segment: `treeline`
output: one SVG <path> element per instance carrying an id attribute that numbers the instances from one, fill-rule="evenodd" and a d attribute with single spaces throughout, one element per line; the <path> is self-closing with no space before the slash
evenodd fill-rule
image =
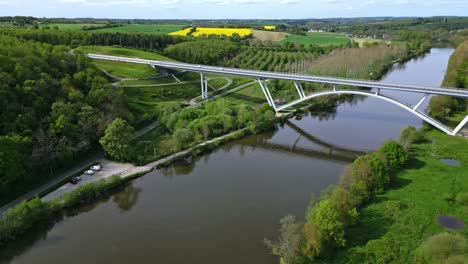
<path id="1" fill-rule="evenodd" d="M 266 244 L 272 249 L 273 253 L 281 258 L 282 263 L 288 264 L 303 263 L 313 263 L 319 260 L 323 260 L 333 253 L 334 249 L 346 246 L 346 230 L 357 221 L 359 216 L 359 209 L 374 199 L 376 195 L 385 191 L 395 180 L 392 171 L 404 167 L 409 158 L 408 153 L 404 146 L 395 141 L 391 141 L 386 143 L 374 153 L 363 156 L 355 160 L 352 165 L 348 167 L 342 176 L 338 185 L 325 191 L 319 200 L 312 201 L 306 216 L 305 223 L 299 222 L 292 216 L 288 216 L 282 219 L 279 242 L 273 242 L 266 239 Z M 416 139 L 416 129 L 407 127 L 405 134 L 405 142 L 410 143 Z"/>
<path id="2" fill-rule="evenodd" d="M 121 91 L 109 85 L 107 80 L 101 76 L 101 72 L 93 66 L 87 58 L 69 54 L 67 47 L 57 46 L 0 35 L 0 92 L 0 202 L 19 191 L 23 191 L 26 186 L 35 184 L 54 173 L 59 168 L 63 168 L 97 145 L 97 140 L 102 136 L 107 125 L 116 117 L 131 118 L 125 106 Z"/>
<path id="3" fill-rule="evenodd" d="M 226 60 L 235 56 L 240 51 L 240 46 L 233 42 L 227 40 L 213 39 L 203 39 L 201 40 L 185 42 L 170 46 L 164 50 L 166 55 L 177 60 L 189 63 L 213 65 L 222 65 Z"/>
<path id="4" fill-rule="evenodd" d="M 87 31 L 92 30 L 103 29 L 107 28 L 111 28 L 123 26 L 123 24 L 120 24 L 109 23 L 105 24 L 100 24 L 93 26 L 83 26 L 82 29 L 83 30 Z"/>
<path id="5" fill-rule="evenodd" d="M 110 33 L 86 31 L 71 31 L 49 30 L 38 30 L 16 29 L 0 29 L 0 35 L 4 35 L 13 36 L 20 39 L 37 41 L 54 45 L 65 45 L 75 47 L 82 45 L 96 45 L 111 46 L 115 45 L 125 47 L 147 50 L 161 50 L 170 45 L 182 42 L 187 41 L 186 37 L 166 35 L 140 34 Z"/>
<path id="6" fill-rule="evenodd" d="M 468 39 L 456 48 L 455 52 L 451 55 L 443 86 L 447 87 L 468 88 Z M 468 112 L 468 106 L 465 99 L 446 96 L 434 96 L 429 103 L 429 114 L 439 119 L 445 120 L 458 111 L 463 111 Z"/>

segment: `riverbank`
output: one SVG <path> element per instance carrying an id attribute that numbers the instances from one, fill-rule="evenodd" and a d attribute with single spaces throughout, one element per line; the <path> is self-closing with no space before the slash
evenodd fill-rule
<path id="1" fill-rule="evenodd" d="M 464 138 L 449 136 L 433 129 L 424 129 L 422 134 L 423 138 L 418 142 L 412 145 L 410 149 L 411 160 L 408 166 L 396 173 L 397 184 L 382 194 L 378 195 L 374 201 L 361 209 L 358 222 L 350 228 L 347 237 L 347 244 L 342 250 L 337 250 L 326 259 L 326 263 L 362 263 L 376 259 L 394 263 L 414 263 L 419 254 L 417 250 L 426 239 L 434 235 L 445 232 L 462 236 L 468 241 L 468 216 L 466 212 L 467 201 L 461 199 L 468 194 L 468 141 Z M 441 215 L 448 215 L 456 217 L 465 223 L 465 228 L 458 229 L 444 227 L 438 223 L 437 218 Z M 443 163 L 441 159 L 452 159 L 459 162 L 458 167 Z"/>

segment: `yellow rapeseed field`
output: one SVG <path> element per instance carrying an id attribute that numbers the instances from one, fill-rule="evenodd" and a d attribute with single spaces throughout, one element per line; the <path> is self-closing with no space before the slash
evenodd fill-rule
<path id="1" fill-rule="evenodd" d="M 264 26 L 263 28 L 266 30 L 275 30 L 276 28 L 276 26 Z"/>
<path id="2" fill-rule="evenodd" d="M 246 28 L 209 28 L 197 27 L 195 32 L 192 33 L 192 36 L 199 37 L 197 36 L 210 35 L 218 35 L 231 36 L 236 33 L 241 37 L 247 36 L 251 34 L 252 34 L 252 29 Z M 190 32 L 191 28 L 186 29 L 170 33 L 170 35 L 174 35 L 185 36 Z"/>
<path id="3" fill-rule="evenodd" d="M 185 29 L 169 33 L 169 35 L 183 36 L 187 36 L 187 35 L 191 30 L 191 28 L 185 28 Z"/>

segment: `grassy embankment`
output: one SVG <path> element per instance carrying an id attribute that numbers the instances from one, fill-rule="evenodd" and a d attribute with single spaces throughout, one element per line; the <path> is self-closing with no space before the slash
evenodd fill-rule
<path id="1" fill-rule="evenodd" d="M 387 261 L 386 263 L 414 263 L 416 250 L 427 237 L 444 232 L 459 234 L 468 239 L 468 229 L 450 229 L 440 226 L 436 220 L 437 215 L 446 214 L 454 216 L 468 224 L 467 204 L 463 205 L 454 200 L 462 192 L 468 193 L 468 141 L 464 138 L 448 136 L 434 129 L 424 131 L 424 139 L 411 147 L 411 153 L 412 159 L 407 167 L 397 173 L 397 184 L 383 194 L 377 196 L 372 203 L 361 209 L 357 224 L 349 229 L 347 237 L 347 246 L 328 259 L 326 263 L 364 263 L 364 261 Z M 459 160 L 461 166 L 453 167 L 443 163 L 438 160 L 445 158 Z"/>
<path id="2" fill-rule="evenodd" d="M 290 42 L 295 43 L 302 44 L 306 46 L 313 45 L 325 46 L 332 45 L 345 45 L 349 43 L 350 39 L 342 34 L 337 33 L 317 32 L 313 32 L 311 33 L 306 33 L 306 35 L 289 35 L 284 38 L 281 42 Z"/>

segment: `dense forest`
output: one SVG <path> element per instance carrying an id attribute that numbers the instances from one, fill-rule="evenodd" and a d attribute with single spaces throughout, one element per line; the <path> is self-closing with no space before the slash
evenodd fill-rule
<path id="1" fill-rule="evenodd" d="M 66 45 L 76 47 L 79 45 L 101 45 L 110 46 L 114 45 L 146 50 L 160 50 L 165 48 L 169 45 L 179 43 L 187 40 L 186 37 L 163 35 L 139 34 L 109 33 L 101 33 L 89 31 L 70 31 L 48 30 L 9 29 L 0 29 L 0 35 L 16 36 L 18 38 L 26 40 L 33 40 L 54 45 Z"/>
<path id="2" fill-rule="evenodd" d="M 51 174 L 57 169 L 68 165 L 82 153 L 95 147 L 98 139 L 102 136 L 107 125 L 116 117 L 131 118 L 122 99 L 122 93 L 108 84 L 108 80 L 102 77 L 100 71 L 93 66 L 87 58 L 70 54 L 67 47 L 51 45 L 2 35 L 0 39 L 0 96 L 0 156 L 2 161 L 0 165 L 0 191 L 2 199 L 12 191 L 15 183 L 19 181 L 23 183 L 36 181 L 45 174 Z"/>

